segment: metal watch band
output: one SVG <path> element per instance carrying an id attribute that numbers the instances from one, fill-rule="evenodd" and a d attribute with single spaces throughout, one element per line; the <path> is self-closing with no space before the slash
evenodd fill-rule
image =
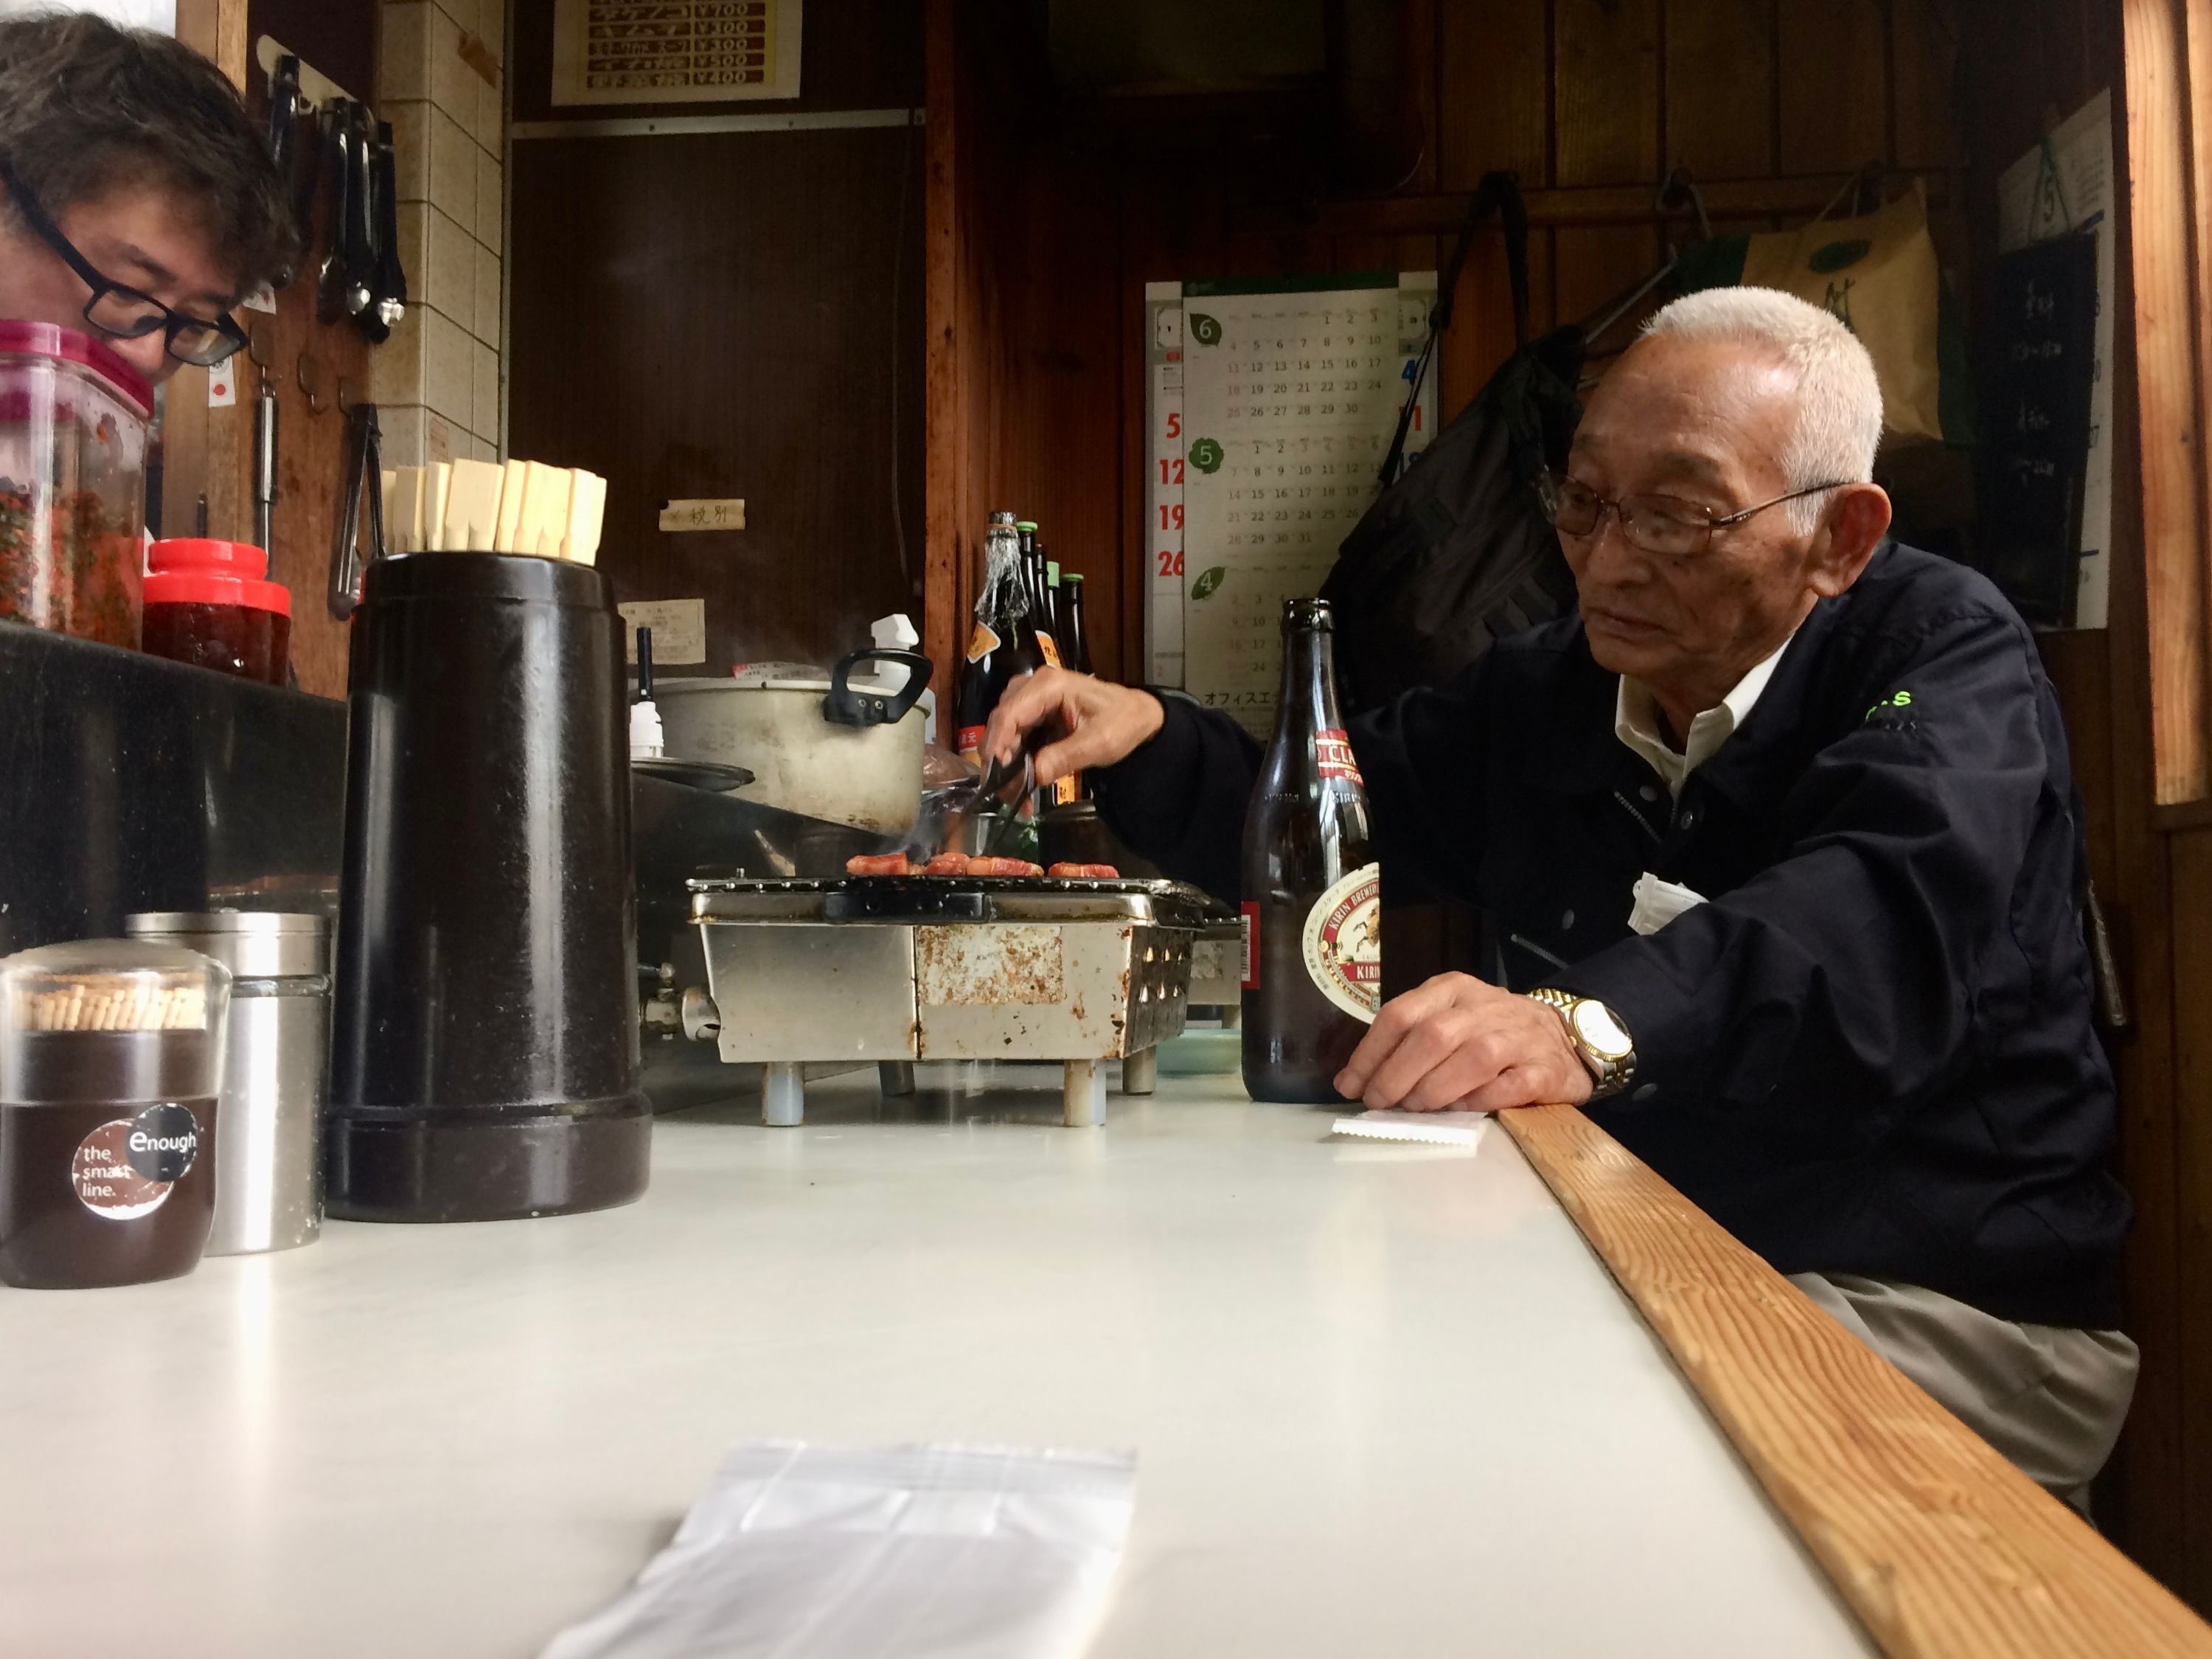
<path id="1" fill-rule="evenodd" d="M 1618 1060 L 1596 1054 L 1583 1040 L 1576 1027 L 1572 1014 L 1580 1004 L 1590 1000 L 1556 988 L 1542 987 L 1522 994 L 1551 1008 L 1559 1016 L 1571 1045 L 1593 1079 L 1592 1100 L 1608 1098 L 1625 1091 L 1633 1080 L 1637 1061 L 1633 1048 Z M 1626 1028 L 1609 1009 L 1606 1011 L 1626 1035 Z"/>

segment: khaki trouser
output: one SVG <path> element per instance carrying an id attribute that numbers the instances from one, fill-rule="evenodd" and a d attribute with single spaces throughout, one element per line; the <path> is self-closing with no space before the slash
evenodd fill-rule
<path id="1" fill-rule="evenodd" d="M 2087 1486 L 2112 1450 L 2132 1396 L 2138 1365 L 2137 1345 L 2122 1333 L 2010 1322 L 1925 1288 L 1856 1276 L 1791 1274 L 1792 1282 L 1839 1323 L 1873 1348 L 2046 1490 L 2087 1516 Z"/>

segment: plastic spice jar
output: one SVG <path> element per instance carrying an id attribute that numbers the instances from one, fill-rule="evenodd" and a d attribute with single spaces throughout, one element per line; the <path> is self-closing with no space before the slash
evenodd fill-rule
<path id="1" fill-rule="evenodd" d="M 276 686 L 286 683 L 292 598 L 284 586 L 264 580 L 268 556 L 263 550 L 247 544 L 196 538 L 156 540 L 150 548 L 150 569 L 144 584 L 143 647 L 149 653 Z"/>
<path id="2" fill-rule="evenodd" d="M 197 952 L 148 940 L 92 940 L 41 947 L 0 960 L 0 1280 L 27 1288 L 72 1288 L 143 1283 L 185 1274 L 198 1264 L 210 1232 L 216 1187 L 215 1135 L 230 978 L 224 968 Z"/>
<path id="3" fill-rule="evenodd" d="M 139 645 L 147 438 L 153 399 L 149 385 L 115 354 L 86 334 L 46 324 L 0 320 L 0 617 L 130 649 Z"/>

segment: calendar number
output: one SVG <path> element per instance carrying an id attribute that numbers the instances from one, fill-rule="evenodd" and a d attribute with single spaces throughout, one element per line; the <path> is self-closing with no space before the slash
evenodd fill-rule
<path id="1" fill-rule="evenodd" d="M 1159 568 L 1158 574 L 1162 577 L 1181 577 L 1185 572 L 1185 553 L 1180 550 L 1161 549 L 1158 552 Z"/>
<path id="2" fill-rule="evenodd" d="M 1159 527 L 1163 530 L 1173 529 L 1181 531 L 1184 523 L 1184 507 L 1181 503 L 1170 505 L 1164 504 L 1159 507 L 1160 520 Z"/>
<path id="3" fill-rule="evenodd" d="M 1164 458 L 1159 460 L 1160 481 L 1164 485 L 1182 484 L 1184 481 L 1185 463 L 1182 459 Z"/>

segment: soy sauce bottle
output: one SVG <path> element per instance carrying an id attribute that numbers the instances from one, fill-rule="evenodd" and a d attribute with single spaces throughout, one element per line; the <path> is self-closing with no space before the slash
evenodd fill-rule
<path id="1" fill-rule="evenodd" d="M 1333 1081 L 1376 1016 L 1381 994 L 1379 875 L 1364 785 L 1341 722 L 1334 678 L 1331 606 L 1318 599 L 1287 600 L 1283 612 L 1283 667 L 1279 717 L 1246 820 L 1243 857 L 1243 1077 L 1255 1100 L 1319 1103 L 1340 1101 Z"/>

